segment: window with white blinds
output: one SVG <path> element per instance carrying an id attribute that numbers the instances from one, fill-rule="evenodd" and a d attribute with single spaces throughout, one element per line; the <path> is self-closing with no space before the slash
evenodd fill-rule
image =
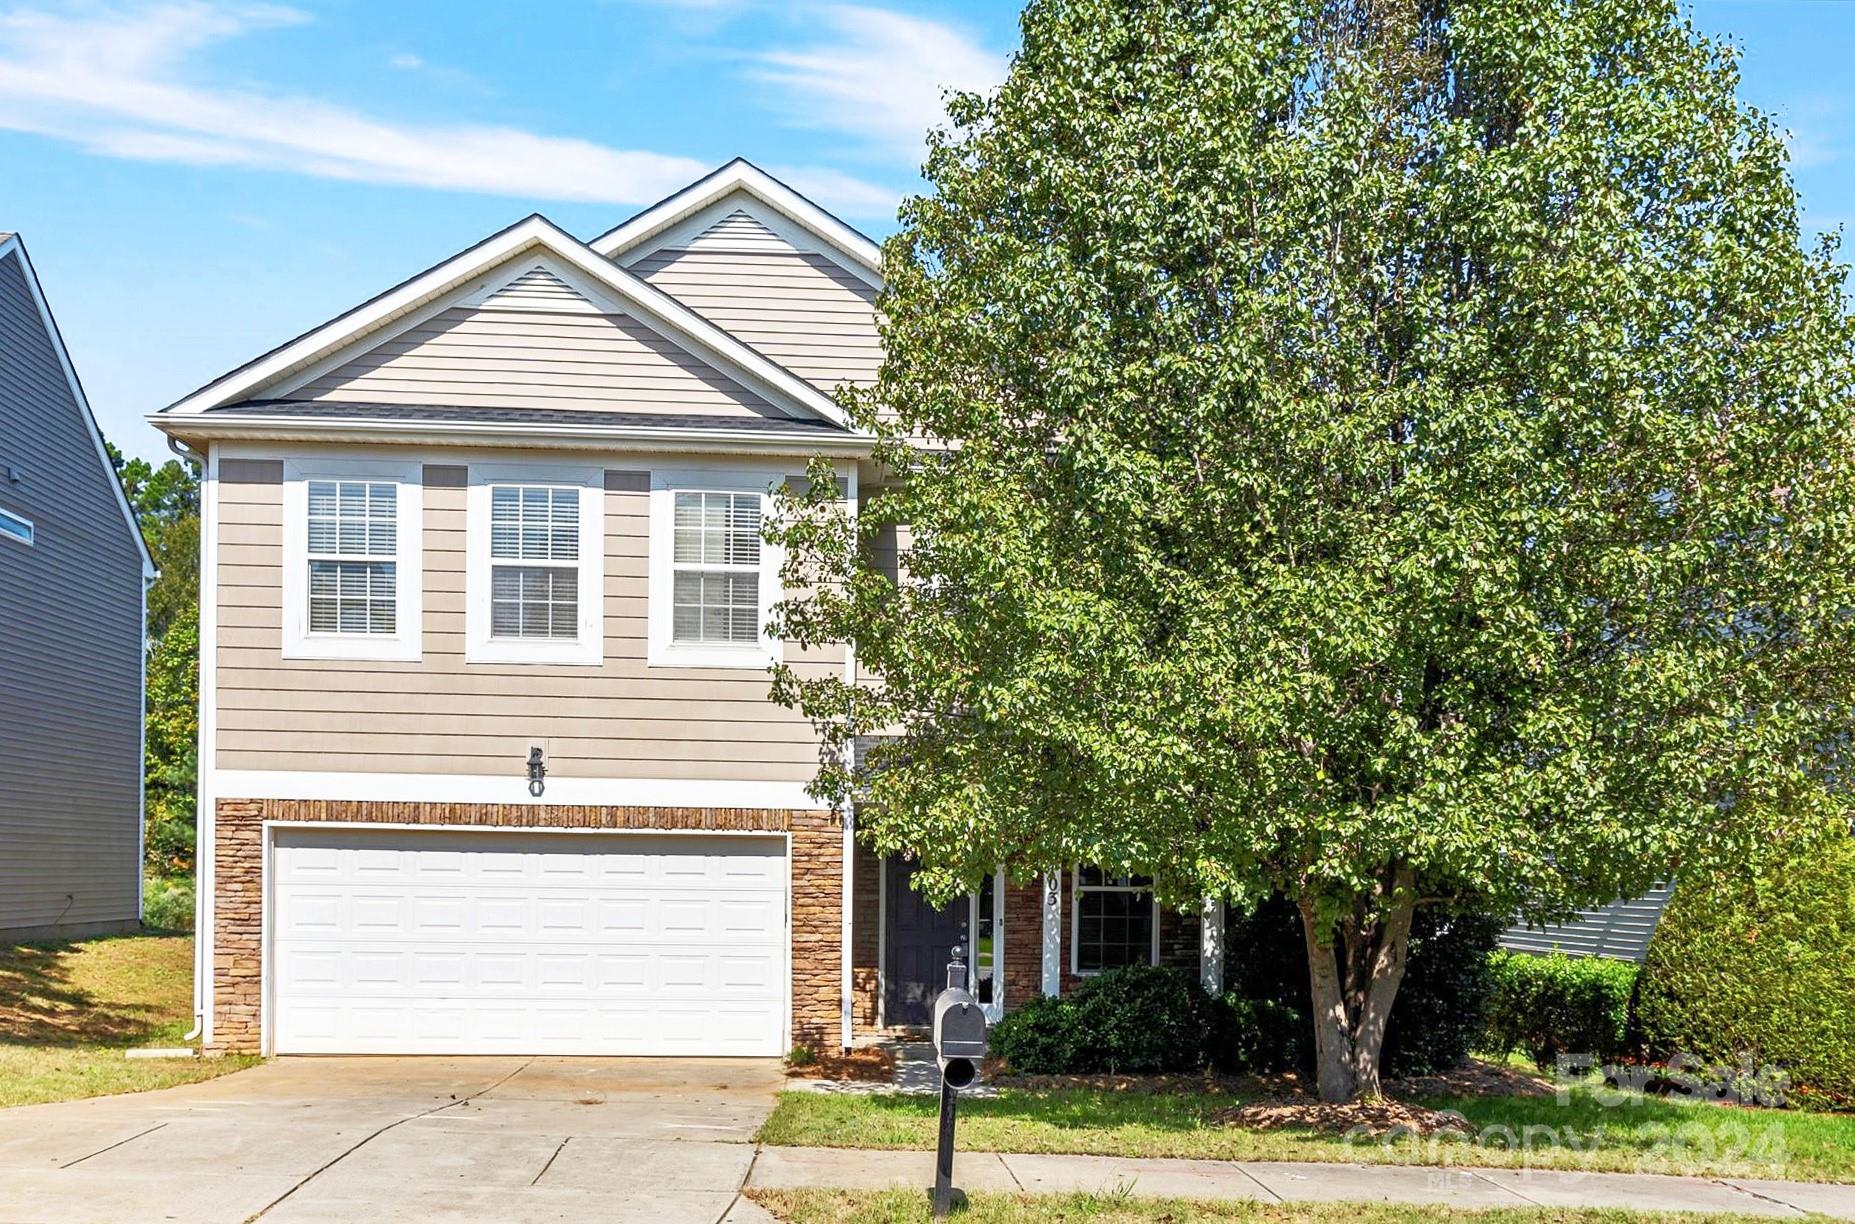
<path id="1" fill-rule="evenodd" d="M 604 659 L 604 590 L 605 500 L 600 469 L 546 463 L 470 464 L 466 497 L 466 589 L 465 658 L 468 663 L 599 665 Z"/>
<path id="2" fill-rule="evenodd" d="M 420 657 L 422 630 L 422 489 L 419 465 L 381 459 L 292 458 L 283 460 L 282 653 L 285 658 L 412 661 Z"/>
<path id="3" fill-rule="evenodd" d="M 761 635 L 762 497 L 755 493 L 704 491 L 675 491 L 674 500 L 671 639 L 675 643 L 756 645 Z"/>
<path id="4" fill-rule="evenodd" d="M 314 479 L 307 481 L 306 549 L 308 614 L 308 632 L 317 635 L 395 635 L 397 631 L 398 503 L 396 484 L 385 481 Z"/>
<path id="5" fill-rule="evenodd" d="M 571 487 L 501 485 L 490 488 L 490 636 L 495 639 L 575 640 L 579 635 L 580 489 Z"/>

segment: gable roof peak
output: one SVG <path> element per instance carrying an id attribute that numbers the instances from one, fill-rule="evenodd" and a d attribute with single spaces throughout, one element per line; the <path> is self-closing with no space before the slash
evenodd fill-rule
<path id="1" fill-rule="evenodd" d="M 713 364 L 773 402 L 847 430 L 848 420 L 840 406 L 828 395 L 767 358 L 616 263 L 606 259 L 537 213 L 210 383 L 157 414 L 157 423 L 260 397 L 320 361 L 329 359 L 400 319 L 438 303 L 457 300 L 477 278 L 537 248 L 558 261 L 559 265 L 620 305 L 627 315 Z"/>
<path id="2" fill-rule="evenodd" d="M 820 253 L 872 286 L 881 286 L 881 251 L 877 243 L 813 201 L 743 157 L 736 157 L 688 186 L 645 209 L 588 244 L 595 252 L 626 266 L 661 248 L 679 227 L 737 194 L 744 194 L 778 218 L 786 229 L 807 235 Z"/>

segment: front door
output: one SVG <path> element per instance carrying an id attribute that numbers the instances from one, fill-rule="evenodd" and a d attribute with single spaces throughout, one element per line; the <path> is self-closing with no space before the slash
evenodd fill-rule
<path id="1" fill-rule="evenodd" d="M 893 1026 L 925 1026 L 931 1023 L 932 1001 L 944 986 L 952 947 L 961 940 L 970 902 L 964 897 L 945 908 L 932 908 L 911 886 L 915 863 L 892 857 L 886 861 L 885 1023 Z"/>

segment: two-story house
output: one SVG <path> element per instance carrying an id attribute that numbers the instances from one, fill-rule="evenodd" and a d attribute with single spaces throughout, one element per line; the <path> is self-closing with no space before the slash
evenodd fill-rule
<path id="1" fill-rule="evenodd" d="M 0 233 L 0 940 L 63 938 L 133 930 L 140 924 L 142 872 L 144 596 L 153 566 L 23 242 L 17 234 Z"/>
<path id="2" fill-rule="evenodd" d="M 854 674 L 854 650 L 796 651 L 766 631 L 781 559 L 760 533 L 775 489 L 826 455 L 852 507 L 879 477 L 832 392 L 873 381 L 880 363 L 878 246 L 773 178 L 738 160 L 588 243 L 534 215 L 215 381 L 151 419 L 203 459 L 200 1004 L 209 1044 L 270 1052 L 781 1054 L 798 1042 L 826 1050 L 885 1023 L 920 1023 L 958 929 L 973 931 L 980 988 L 994 1010 L 1099 967 L 1166 956 L 1198 963 L 1199 922 L 1161 916 L 1139 884 L 1078 872 L 1010 888 L 1002 875 L 961 905 L 933 911 L 906 887 L 910 867 L 857 849 L 847 819 L 808 797 L 819 745 L 806 720 L 768 700 L 771 661 Z"/>

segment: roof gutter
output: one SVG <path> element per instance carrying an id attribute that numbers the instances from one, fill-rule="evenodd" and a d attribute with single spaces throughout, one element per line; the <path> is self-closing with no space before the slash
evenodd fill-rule
<path id="1" fill-rule="evenodd" d="M 208 413 L 160 413 L 147 416 L 147 422 L 174 441 L 241 440 L 362 443 L 403 445 L 484 446 L 530 449 L 611 450 L 761 454 L 769 453 L 861 457 L 869 454 L 877 441 L 871 435 L 833 430 L 801 434 L 736 429 L 603 426 L 552 423 L 442 422 L 248 415 L 222 416 Z"/>

